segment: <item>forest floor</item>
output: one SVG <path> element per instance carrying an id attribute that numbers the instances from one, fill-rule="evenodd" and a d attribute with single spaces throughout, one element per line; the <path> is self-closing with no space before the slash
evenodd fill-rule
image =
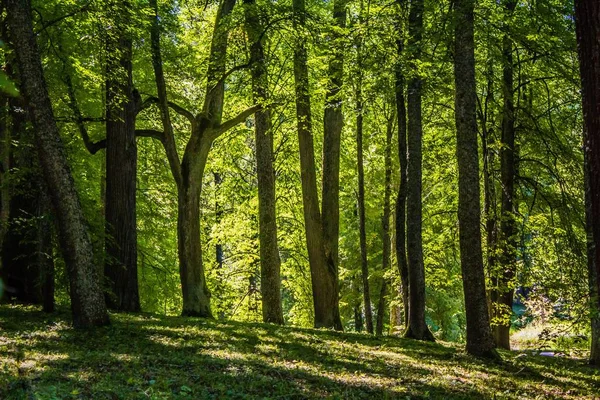
<path id="1" fill-rule="evenodd" d="M 348 399 L 435 398 L 512 399 L 535 398 L 600 398 L 600 370 L 588 367 L 583 360 L 537 356 L 529 352 L 502 352 L 503 363 L 489 363 L 469 357 L 457 345 L 425 343 L 392 337 L 375 338 L 362 334 L 248 323 L 209 321 L 191 318 L 165 317 L 143 314 L 111 314 L 112 325 L 90 331 L 75 331 L 70 325 L 66 312 L 49 315 L 28 307 L 0 305 L 0 399 L 290 399 L 319 398 Z"/>

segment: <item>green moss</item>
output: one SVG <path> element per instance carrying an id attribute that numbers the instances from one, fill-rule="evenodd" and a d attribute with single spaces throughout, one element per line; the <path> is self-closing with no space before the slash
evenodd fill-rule
<path id="1" fill-rule="evenodd" d="M 533 356 L 523 353 L 501 353 L 506 361 L 501 364 L 488 363 L 469 357 L 459 348 L 446 344 L 423 343 L 391 337 L 379 339 L 360 334 L 246 323 L 208 321 L 191 318 L 159 317 L 143 314 L 112 314 L 112 326 L 89 331 L 75 331 L 69 324 L 68 313 L 47 316 L 33 308 L 0 305 L 0 399 L 289 399 L 312 398 L 353 399 L 398 398 L 545 398 L 592 398 L 600 396 L 600 371 L 590 368 L 581 360 Z"/>

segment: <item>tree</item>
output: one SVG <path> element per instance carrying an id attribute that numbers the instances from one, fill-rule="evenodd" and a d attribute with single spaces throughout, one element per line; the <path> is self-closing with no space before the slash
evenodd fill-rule
<path id="1" fill-rule="evenodd" d="M 491 358 L 497 357 L 489 322 L 481 244 L 480 219 L 479 159 L 478 154 L 476 110 L 474 23 L 474 0 L 457 0 L 454 5 L 455 43 L 454 49 L 455 101 L 455 115 L 457 138 L 457 149 L 459 192 L 458 216 L 459 226 L 460 255 L 467 324 L 467 352 L 474 355 Z"/>
<path id="2" fill-rule="evenodd" d="M 503 96 L 502 131 L 500 153 L 501 185 L 502 191 L 500 229 L 498 241 L 500 254 L 497 267 L 492 272 L 492 283 L 493 289 L 491 295 L 493 318 L 495 322 L 494 329 L 494 334 L 497 346 L 510 350 L 510 330 L 514 290 L 513 288 L 516 271 L 516 253 L 515 200 L 515 118 L 513 74 L 513 46 L 509 31 L 504 34 L 502 42 L 503 50 L 502 58 L 503 70 L 502 90 Z M 516 1 L 508 0 L 503 3 L 509 19 L 516 6 Z M 511 25 L 507 23 L 504 29 L 509 30 Z"/>
<path id="3" fill-rule="evenodd" d="M 182 315 L 212 318 L 210 303 L 210 293 L 206 282 L 200 237 L 200 198 L 204 171 L 212 144 L 221 135 L 245 120 L 262 107 L 258 105 L 251 106 L 230 120 L 222 122 L 225 78 L 230 74 L 225 70 L 228 40 L 228 25 L 226 20 L 230 14 L 235 4 L 235 0 L 224 0 L 219 6 L 212 38 L 207 73 L 207 88 L 202 111 L 196 115 L 179 105 L 168 100 L 160 50 L 160 34 L 156 2 L 153 0 L 154 15 L 151 33 L 152 55 L 158 98 L 150 98 L 145 104 L 158 103 L 164 132 L 158 132 L 151 130 L 139 130 L 138 132 L 158 139 L 162 142 L 178 192 L 178 219 L 177 223 L 179 264 L 183 298 L 183 306 Z M 170 121 L 169 108 L 184 117 L 190 125 L 191 132 L 181 162 L 177 150 L 172 125 Z"/>
<path id="4" fill-rule="evenodd" d="M 105 202 L 106 234 L 106 253 L 104 273 L 107 280 L 108 291 L 106 298 L 108 306 L 117 310 L 128 311 L 141 311 L 138 291 L 137 264 L 136 203 L 136 185 L 137 151 L 135 132 L 135 112 L 134 91 L 132 79 L 132 39 L 129 24 L 133 16 L 132 5 L 130 1 L 107 0 L 106 7 L 110 27 L 105 35 L 106 39 L 106 198 Z"/>
<path id="5" fill-rule="evenodd" d="M 364 109 L 362 88 L 363 82 L 363 71 L 362 52 L 363 38 L 361 33 L 356 39 L 356 67 L 357 79 L 355 91 L 356 101 L 356 135 L 357 157 L 358 187 L 358 195 L 357 200 L 359 223 L 359 233 L 361 265 L 362 291 L 363 295 L 365 319 L 367 332 L 373 335 L 373 318 L 371 305 L 369 279 L 368 256 L 366 233 L 365 200 L 364 166 L 363 145 L 363 117 Z M 363 23 L 363 5 L 361 1 L 359 20 L 361 30 Z"/>
<path id="6" fill-rule="evenodd" d="M 404 49 L 403 18 L 397 16 L 396 25 L 397 29 L 396 38 L 397 53 L 398 59 L 395 71 L 396 111 L 398 130 L 398 148 L 399 170 L 400 181 L 395 206 L 395 246 L 397 262 L 402 285 L 401 292 L 404 309 L 404 322 L 405 328 L 408 324 L 409 298 L 409 289 L 408 268 L 406 248 L 406 208 L 407 186 L 407 123 L 405 93 L 405 77 L 403 71 L 402 57 Z M 400 15 L 405 5 L 405 1 L 398 1 L 398 7 L 397 14 Z"/>
<path id="7" fill-rule="evenodd" d="M 58 223 L 60 244 L 69 275 L 71 303 L 74 326 L 81 328 L 108 324 L 109 320 L 93 256 L 93 252 L 89 234 L 83 215 L 80 202 L 66 158 L 65 152 L 54 117 L 45 79 L 31 16 L 31 6 L 29 1 L 10 0 L 5 2 L 11 39 L 15 49 L 24 92 L 31 110 L 32 119 L 35 127 L 35 133 L 38 155 Z"/>
<path id="8" fill-rule="evenodd" d="M 306 240 L 309 257 L 313 295 L 314 317 L 314 324 L 316 328 L 325 327 L 342 330 L 339 308 L 337 269 L 337 236 L 333 245 L 332 232 L 337 230 L 336 221 L 339 215 L 336 211 L 338 193 L 331 187 L 336 185 L 336 175 L 339 171 L 339 159 L 337 166 L 329 164 L 329 173 L 324 172 L 323 182 L 328 179 L 328 183 L 323 185 L 328 187 L 327 193 L 323 193 L 323 205 L 327 196 L 330 205 L 328 211 L 336 215 L 323 217 L 319 205 L 313 141 L 306 46 L 299 37 L 294 49 L 294 68 L 297 128 L 299 141 L 302 189 Z M 328 145 L 324 145 L 324 154 L 333 158 L 339 157 L 339 151 L 334 142 L 339 146 L 337 127 L 340 110 L 329 109 L 327 123 L 332 124 L 334 132 L 330 131 Z M 293 0 L 294 26 L 303 36 L 306 20 L 306 9 L 304 0 Z M 334 81 L 328 96 L 332 103 L 339 90 Z M 339 71 L 340 65 L 333 63 L 330 67 L 330 75 L 336 76 Z M 327 218 L 329 225 L 329 242 L 326 243 L 324 223 Z M 330 108 L 335 106 L 330 103 Z"/>
<path id="9" fill-rule="evenodd" d="M 423 257 L 422 222 L 422 142 L 423 138 L 422 117 L 422 81 L 418 67 L 422 49 L 423 20 L 424 4 L 423 0 L 410 0 L 408 49 L 411 66 L 411 75 L 408 85 L 407 165 L 407 206 L 406 210 L 407 220 L 407 247 L 409 294 L 409 315 L 405 337 L 421 340 L 433 341 L 434 338 L 425 321 L 425 275 Z"/>
<path id="10" fill-rule="evenodd" d="M 255 135 L 259 207 L 259 228 L 262 307 L 263 321 L 279 324 L 284 323 L 281 301 L 281 280 L 280 275 L 281 263 L 277 239 L 276 199 L 275 186 L 275 174 L 273 166 L 273 142 L 271 113 L 270 109 L 266 108 L 268 100 L 268 79 L 263 43 L 266 39 L 255 0 L 245 0 L 245 25 L 250 45 L 250 64 L 252 79 L 253 101 L 266 107 L 255 114 Z"/>
<path id="11" fill-rule="evenodd" d="M 600 323 L 598 323 L 598 313 L 600 309 L 600 255 L 600 39 L 600 4 L 592 0 L 577 0 L 575 4 L 575 17 L 582 88 L 582 98 L 584 121 L 584 148 L 586 160 L 586 174 L 588 206 L 587 220 L 590 237 L 588 248 L 588 260 L 592 305 L 592 344 L 590 358 L 590 364 L 600 365 Z"/>
<path id="12" fill-rule="evenodd" d="M 387 117 L 386 128 L 386 136 L 384 156 L 385 172 L 384 185 L 384 202 L 382 220 L 382 241 L 383 245 L 382 254 L 383 258 L 382 265 L 383 276 L 380 293 L 377 311 L 377 319 L 376 332 L 377 336 L 381 336 L 383 332 L 384 317 L 385 311 L 385 300 L 387 292 L 387 288 L 388 284 L 385 275 L 388 271 L 390 267 L 391 258 L 391 239 L 390 228 L 391 206 L 391 183 L 392 165 L 391 150 L 395 116 L 393 112 Z"/>

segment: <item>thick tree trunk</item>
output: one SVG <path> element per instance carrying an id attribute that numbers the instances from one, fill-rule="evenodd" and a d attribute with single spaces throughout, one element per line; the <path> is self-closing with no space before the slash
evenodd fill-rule
<path id="1" fill-rule="evenodd" d="M 423 259 L 422 234 L 422 138 L 421 79 L 417 74 L 417 65 L 420 59 L 424 8 L 423 0 L 412 0 L 410 5 L 409 22 L 409 49 L 413 73 L 408 85 L 408 119 L 407 152 L 407 244 L 409 295 L 409 311 L 408 324 L 405 337 L 421 340 L 433 341 L 434 338 L 425 321 L 425 275 Z"/>
<path id="2" fill-rule="evenodd" d="M 404 91 L 405 87 L 405 81 L 401 66 L 399 63 L 396 68 L 395 78 L 396 92 L 396 110 L 398 122 L 398 147 L 399 169 L 400 182 L 395 205 L 395 245 L 396 255 L 401 282 L 401 294 L 403 303 L 404 315 L 404 326 L 408 327 L 409 303 L 409 291 L 408 268 L 406 246 L 406 209 L 407 187 L 407 121 L 405 99 Z M 401 32 L 399 32 L 397 42 L 399 59 L 402 55 L 403 49 L 403 38 Z"/>
<path id="3" fill-rule="evenodd" d="M 342 329 L 339 313 L 338 251 L 339 231 L 339 180 L 341 135 L 343 126 L 342 103 L 340 92 L 342 86 L 344 59 L 343 35 L 338 32 L 346 26 L 346 0 L 333 0 L 333 17 L 335 25 L 335 30 L 331 32 L 332 39 L 331 46 L 333 50 L 329 60 L 329 85 L 325 100 L 323 151 L 322 163 L 323 167 L 322 178 L 322 217 L 323 243 L 327 266 L 326 273 L 321 277 L 328 280 L 328 286 L 332 286 L 331 301 L 333 324 L 334 329 Z"/>
<path id="4" fill-rule="evenodd" d="M 479 178 L 479 166 L 476 113 L 476 93 L 474 43 L 474 0 L 456 0 L 455 5 L 455 64 L 454 68 L 456 89 L 455 106 L 455 116 L 456 120 L 459 199 L 458 209 L 460 252 L 467 325 L 467 352 L 476 356 L 496 358 L 497 354 L 490 328 L 485 285 L 485 280 L 481 242 L 480 220 L 481 216 Z"/>
<path id="5" fill-rule="evenodd" d="M 307 51 L 303 41 L 299 39 L 294 50 L 294 66 L 297 124 L 300 152 L 301 177 L 306 239 L 310 266 L 313 295 L 314 313 L 314 325 L 318 328 L 322 327 L 342 329 L 338 303 L 337 271 L 332 264 L 327 261 L 325 253 L 321 216 L 319 204 L 311 118 L 307 57 Z M 303 30 L 305 26 L 306 13 L 304 0 L 293 0 L 294 24 L 299 30 Z"/>
<path id="6" fill-rule="evenodd" d="M 202 187 L 202 179 L 210 148 L 210 144 L 200 145 L 199 152 L 188 153 L 183 157 L 182 168 L 183 185 L 178 194 L 178 237 L 180 270 L 183 298 L 183 308 L 182 315 L 208 318 L 212 318 L 212 313 L 210 307 L 210 293 L 206 284 L 202 255 L 202 250 L 200 232 L 200 198 Z"/>
<path id="7" fill-rule="evenodd" d="M 594 0 L 580 0 L 575 2 L 575 16 L 582 88 L 584 123 L 584 147 L 587 166 L 586 180 L 588 184 L 587 199 L 587 220 L 589 240 L 588 245 L 588 260 L 590 284 L 592 299 L 592 345 L 590 357 L 590 364 L 600 365 L 600 318 L 598 314 L 600 310 L 600 257 L 600 4 Z"/>
<path id="8" fill-rule="evenodd" d="M 30 2 L 26 0 L 6 0 L 5 4 L 7 11 L 11 37 L 14 44 L 25 94 L 31 108 L 39 157 L 59 226 L 59 240 L 69 275 L 71 302 L 74 325 L 78 327 L 88 327 L 108 324 L 109 320 L 93 256 L 92 245 L 72 176 L 67 161 L 63 144 L 55 122 L 43 72 L 40 56 L 32 24 Z"/>
<path id="9" fill-rule="evenodd" d="M 356 92 L 357 104 L 356 131 L 357 153 L 358 185 L 358 203 L 359 225 L 360 252 L 361 256 L 361 274 L 363 286 L 364 312 L 367 332 L 373 335 L 373 319 L 371 305 L 369 281 L 368 259 L 366 233 L 365 200 L 364 173 L 363 154 L 363 110 L 361 82 L 359 78 L 358 86 Z"/>
<path id="10" fill-rule="evenodd" d="M 275 176 L 273 165 L 273 141 L 271 115 L 269 108 L 255 113 L 255 133 L 258 189 L 259 211 L 259 230 L 261 281 L 262 311 L 264 322 L 280 324 L 284 323 L 281 301 L 281 280 L 280 275 L 281 263 L 278 246 L 277 237 Z M 250 43 L 251 71 L 254 103 L 266 105 L 268 98 L 268 80 L 263 43 L 266 39 L 263 33 L 264 29 L 260 20 L 255 0 L 245 0 L 245 6 L 246 29 Z"/>
<path id="11" fill-rule="evenodd" d="M 499 253 L 498 266 L 492 277 L 493 292 L 491 297 L 492 303 L 493 317 L 495 321 L 494 334 L 497 346 L 506 349 L 510 349 L 510 331 L 513 297 L 514 293 L 513 282 L 516 272 L 516 237 L 514 197 L 515 161 L 515 128 L 513 90 L 513 70 L 512 41 L 509 35 L 505 34 L 503 38 L 503 103 L 501 147 L 500 152 L 502 200 L 499 239 Z M 516 3 L 512 0 L 505 0 L 505 7 L 509 15 L 513 13 Z"/>
<path id="12" fill-rule="evenodd" d="M 135 312 L 140 311 L 137 270 L 136 190 L 137 149 L 135 135 L 135 117 L 132 75 L 132 42 L 126 25 L 132 15 L 130 2 L 109 0 L 107 6 L 114 27 L 106 35 L 106 51 L 107 55 L 106 78 L 106 198 L 105 206 L 106 236 L 106 255 L 104 271 L 108 289 L 106 300 L 109 307 L 118 310 Z"/>

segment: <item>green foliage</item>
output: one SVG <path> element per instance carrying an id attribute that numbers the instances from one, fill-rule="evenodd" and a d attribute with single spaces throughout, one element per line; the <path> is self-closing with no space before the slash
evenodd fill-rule
<path id="1" fill-rule="evenodd" d="M 497 0 L 477 1 L 476 18 L 476 54 L 479 131 L 490 134 L 491 180 L 495 195 L 489 212 L 498 217 L 501 192 L 499 163 L 502 99 L 501 41 L 509 21 L 515 50 L 516 118 L 519 159 L 517 183 L 518 275 L 511 285 L 537 291 L 552 304 L 565 304 L 564 314 L 580 328 L 588 323 L 588 290 L 586 278 L 580 103 L 571 1 L 520 2 L 510 20 Z M 394 118 L 394 67 L 406 67 L 406 59 L 396 59 L 398 28 L 405 29 L 407 10 L 387 0 L 370 2 L 347 2 L 348 26 L 341 33 L 346 59 L 344 82 L 340 95 L 344 110 L 340 180 L 340 292 L 342 320 L 348 329 L 354 326 L 354 309 L 362 307 L 356 185 L 356 90 L 359 84 L 364 96 L 364 159 L 366 182 L 367 242 L 372 298 L 376 304 L 383 279 L 397 273 L 393 250 L 392 271 L 382 271 L 382 229 L 385 129 L 388 119 Z M 307 30 L 297 38 L 292 27 L 291 1 L 273 2 L 258 0 L 257 5 L 266 29 L 265 51 L 273 109 L 278 231 L 282 269 L 283 305 L 286 322 L 298 326 L 311 326 L 313 317 L 311 285 L 305 239 L 295 114 L 292 58 L 295 42 L 302 39 L 308 47 L 315 153 L 320 158 L 323 136 L 323 114 L 332 27 L 332 2 L 308 2 Z M 455 151 L 451 2 L 426 1 L 423 61 L 416 68 L 424 83 L 423 114 L 423 229 L 428 321 L 440 340 L 463 341 L 465 320 L 459 260 L 457 216 L 457 169 Z M 95 121 L 85 123 L 93 141 L 104 138 L 105 43 L 113 18 L 104 1 L 34 1 L 35 23 L 53 105 L 92 235 L 99 266 L 103 260 L 104 234 L 103 207 L 104 153 L 90 155 L 85 149 L 68 103 L 65 76 L 70 75 L 82 115 Z M 223 320 L 257 321 L 261 319 L 257 189 L 252 118 L 214 143 L 205 174 L 201 201 L 203 254 L 214 314 Z M 181 311 L 181 298 L 177 251 L 177 191 L 161 144 L 149 138 L 138 138 L 138 236 L 140 292 L 143 310 L 173 316 Z M 206 94 L 206 72 L 217 2 L 160 0 L 161 51 L 169 99 L 198 114 Z M 134 42 L 134 85 L 143 98 L 156 95 L 149 40 L 149 11 L 147 1 L 133 0 L 129 25 Z M 238 69 L 226 79 L 224 120 L 252 104 L 248 69 Z M 240 2 L 227 22 L 230 28 L 227 68 L 246 64 L 249 51 L 243 27 L 243 7 Z M 190 132 L 189 121 L 171 112 L 179 154 L 183 154 Z M 152 106 L 137 115 L 137 128 L 161 129 L 159 110 Z M 68 290 L 61 261 L 57 260 L 59 302 L 66 302 Z M 0 72 L 0 90 L 16 95 L 12 77 Z M 159 399 L 162 383 L 132 382 Z M 392 181 L 395 193 L 399 180 L 395 132 Z M 178 396 L 197 396 L 192 387 L 176 381 Z M 223 263 L 216 261 L 216 246 L 223 248 Z M 532 319 L 543 318 L 533 305 L 529 309 Z M 356 43 L 361 43 L 360 69 Z M 487 268 L 488 277 L 497 272 Z"/>

